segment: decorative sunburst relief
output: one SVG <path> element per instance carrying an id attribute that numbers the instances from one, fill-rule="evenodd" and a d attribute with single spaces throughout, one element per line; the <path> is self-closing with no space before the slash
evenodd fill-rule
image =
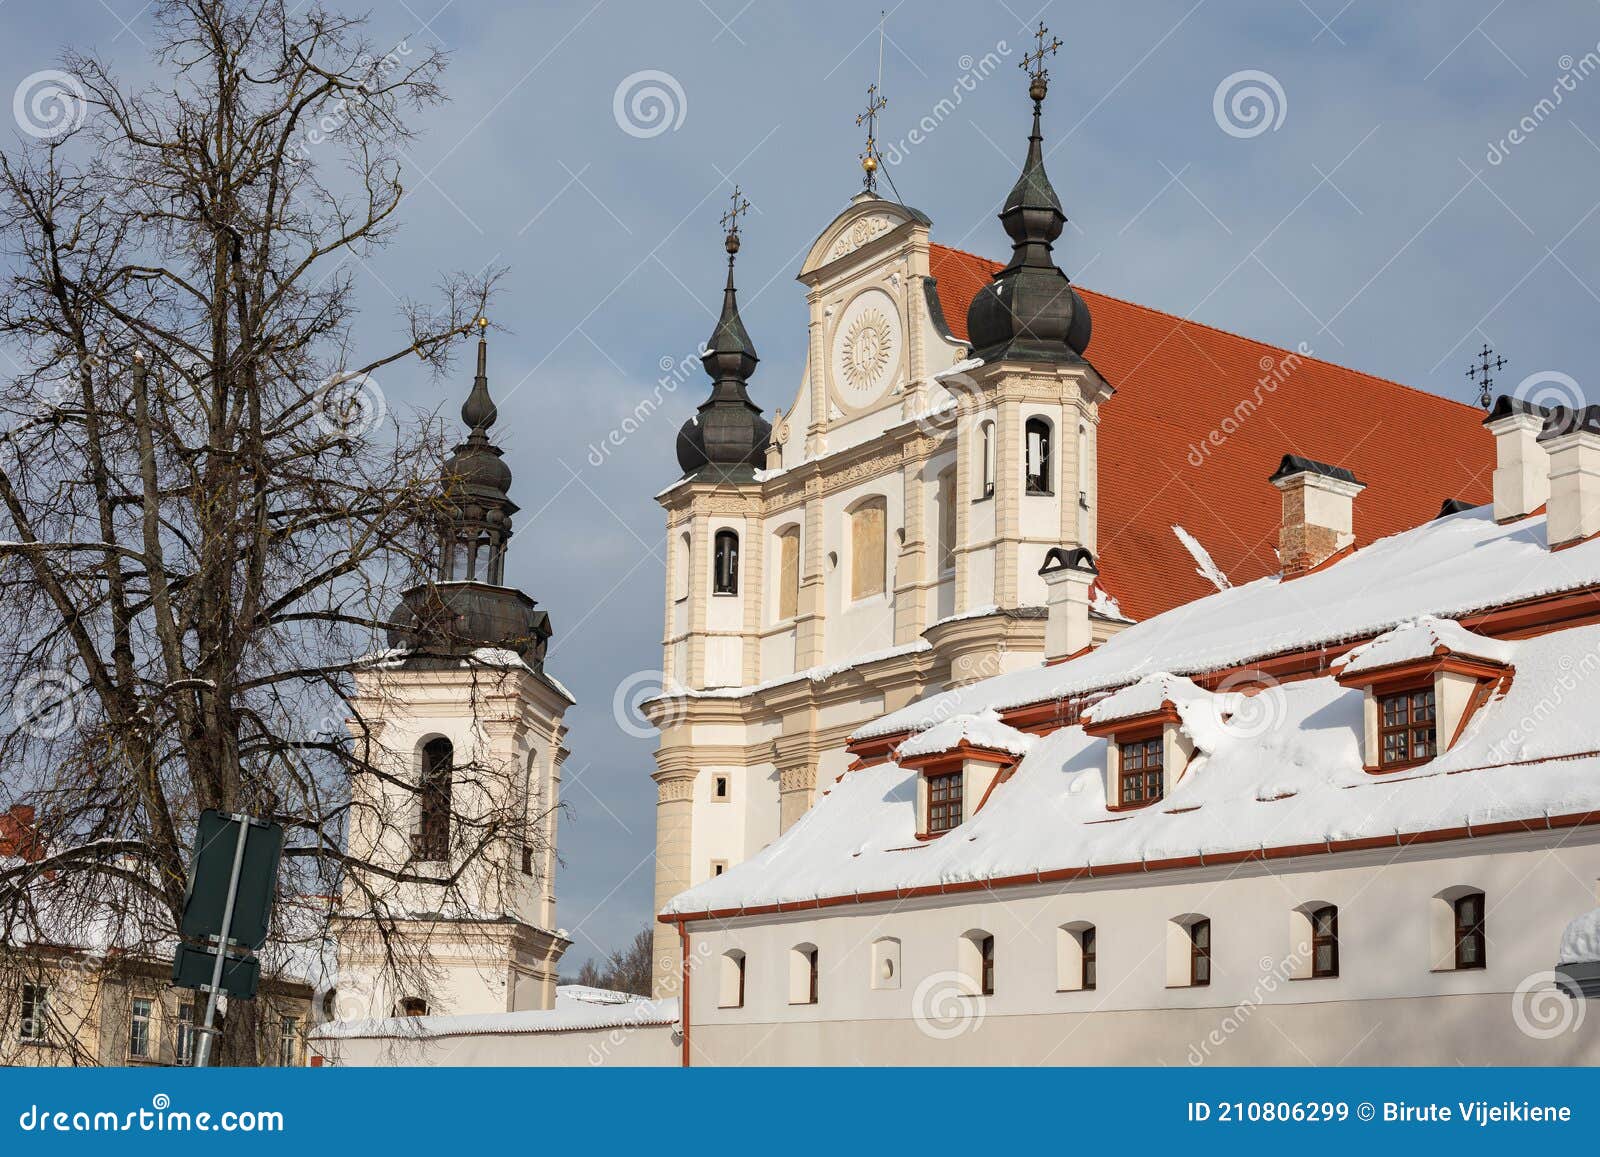
<path id="1" fill-rule="evenodd" d="M 834 389 L 839 401 L 848 409 L 861 409 L 870 406 L 887 392 L 899 363 L 901 351 L 901 330 L 897 310 L 892 299 L 880 290 L 872 289 L 859 294 L 844 310 L 835 329 L 832 359 Z"/>

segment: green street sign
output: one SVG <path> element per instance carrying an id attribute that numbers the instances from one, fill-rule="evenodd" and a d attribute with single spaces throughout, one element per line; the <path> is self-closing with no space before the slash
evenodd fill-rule
<path id="1" fill-rule="evenodd" d="M 200 817 L 180 928 L 183 938 L 201 941 L 221 935 L 241 820 L 209 808 Z M 283 840 L 283 826 L 246 820 L 245 845 L 229 939 L 254 951 L 267 939 Z"/>
<path id="2" fill-rule="evenodd" d="M 180 944 L 174 959 L 172 983 L 180 987 L 203 989 L 211 986 L 216 958 L 215 951 L 190 944 Z M 233 997 L 252 1000 L 258 992 L 260 974 L 259 960 L 252 956 L 235 956 L 230 954 L 225 958 L 221 978 L 221 989 Z"/>

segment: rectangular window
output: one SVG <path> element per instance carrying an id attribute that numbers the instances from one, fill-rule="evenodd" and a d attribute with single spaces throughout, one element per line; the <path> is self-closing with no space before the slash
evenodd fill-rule
<path id="1" fill-rule="evenodd" d="M 728 866 L 726 861 L 720 860 L 713 860 L 711 863 L 711 875 L 713 878 L 718 877 L 725 873 Z"/>
<path id="2" fill-rule="evenodd" d="M 282 1067 L 296 1067 L 298 1063 L 298 1047 L 299 1021 L 297 1017 L 285 1016 L 280 1019 L 278 1046 L 278 1064 Z"/>
<path id="3" fill-rule="evenodd" d="M 1039 418 L 1028 419 L 1025 427 L 1026 493 L 1032 495 L 1047 495 L 1053 493 L 1050 457 L 1050 428 L 1048 422 Z"/>
<path id="4" fill-rule="evenodd" d="M 809 983 L 808 994 L 808 1004 L 818 1004 L 819 986 L 819 967 L 818 950 L 814 948 L 808 952 Z"/>
<path id="5" fill-rule="evenodd" d="M 179 1005 L 175 1042 L 175 1063 L 180 1066 L 192 1066 L 195 1059 L 195 1048 L 197 1037 L 194 1020 L 195 1016 L 195 1005 L 191 1002 L 186 1002 Z"/>
<path id="6" fill-rule="evenodd" d="M 24 983 L 21 987 L 19 1039 L 25 1042 L 44 1042 L 47 1038 L 48 986 Z"/>
<path id="7" fill-rule="evenodd" d="M 711 797 L 714 802 L 728 802 L 731 797 L 730 778 L 726 775 L 719 774 L 714 776 L 713 780 Z"/>
<path id="8" fill-rule="evenodd" d="M 959 826 L 963 819 L 963 776 L 960 771 L 950 774 L 927 777 L 928 805 L 928 834 L 934 834 L 951 830 Z"/>
<path id="9" fill-rule="evenodd" d="M 521 871 L 524 876 L 532 876 L 534 872 L 534 850 L 531 844 L 525 841 L 521 845 Z"/>
<path id="10" fill-rule="evenodd" d="M 1096 970 L 1097 966 L 1096 945 L 1096 929 L 1092 925 L 1082 930 L 1080 937 L 1082 964 L 1081 989 L 1092 990 L 1096 988 Z"/>
<path id="11" fill-rule="evenodd" d="M 153 1000 L 146 998 L 134 998 L 130 1005 L 130 1015 L 128 1045 L 128 1054 L 130 1058 L 146 1058 L 150 1056 L 153 1013 Z"/>
<path id="12" fill-rule="evenodd" d="M 995 944 L 993 935 L 983 936 L 980 943 L 981 961 L 981 990 L 983 995 L 993 995 L 995 991 Z"/>
<path id="13" fill-rule="evenodd" d="M 1486 943 L 1484 897 L 1483 893 L 1470 893 L 1454 901 L 1455 921 L 1455 968 L 1460 969 L 1480 969 L 1486 967 Z"/>
<path id="14" fill-rule="evenodd" d="M 1151 739 L 1124 743 L 1120 745 L 1121 766 L 1119 796 L 1121 806 L 1143 806 L 1159 800 L 1164 796 L 1164 768 L 1163 739 L 1158 736 Z"/>
<path id="15" fill-rule="evenodd" d="M 797 617 L 800 579 L 799 564 L 800 531 L 798 527 L 793 527 L 778 536 L 779 560 L 778 620 L 788 620 Z"/>
<path id="16" fill-rule="evenodd" d="M 725 529 L 717 532 L 714 541 L 713 593 L 719 595 L 738 595 L 739 556 L 739 545 L 737 533 Z"/>
<path id="17" fill-rule="evenodd" d="M 1436 753 L 1436 715 L 1434 690 L 1429 688 L 1385 696 L 1380 699 L 1380 768 L 1396 768 L 1416 764 L 1432 758 Z"/>
<path id="18" fill-rule="evenodd" d="M 1199 919 L 1190 924 L 1188 930 L 1190 942 L 1190 984 L 1194 986 L 1208 986 L 1211 978 L 1211 933 L 1209 919 Z"/>

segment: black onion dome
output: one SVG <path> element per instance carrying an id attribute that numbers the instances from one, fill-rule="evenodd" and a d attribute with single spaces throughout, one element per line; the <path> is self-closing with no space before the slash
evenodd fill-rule
<path id="1" fill-rule="evenodd" d="M 737 234 L 728 236 L 729 269 L 721 313 L 701 360 L 714 385 L 709 397 L 680 429 L 677 442 L 677 458 L 686 478 L 708 470 L 725 475 L 746 472 L 763 466 L 772 428 L 749 397 L 745 385 L 760 359 L 738 312 L 733 267 L 739 241 Z"/>
<path id="2" fill-rule="evenodd" d="M 1067 219 L 1043 166 L 1040 102 L 1036 98 L 1032 131 L 1024 167 L 1001 209 L 1000 220 L 1013 242 L 1013 257 L 975 297 L 968 311 L 968 333 L 973 355 L 988 360 L 1007 358 L 1040 361 L 1076 360 L 1088 349 L 1092 326 L 1089 308 L 1053 261 L 1053 242 L 1061 235 Z"/>
<path id="3" fill-rule="evenodd" d="M 495 504 L 508 503 L 513 474 L 503 459 L 502 451 L 490 442 L 486 431 L 497 422 L 498 410 L 488 390 L 486 366 L 486 343 L 480 339 L 476 374 L 473 385 L 461 409 L 461 416 L 470 429 L 469 437 L 457 446 L 443 468 L 443 474 L 449 488 L 458 488 L 464 497 L 486 499 Z"/>

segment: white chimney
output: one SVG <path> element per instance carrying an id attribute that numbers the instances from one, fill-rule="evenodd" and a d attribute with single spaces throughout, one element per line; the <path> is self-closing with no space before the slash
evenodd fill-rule
<path id="1" fill-rule="evenodd" d="M 1496 468 L 1493 474 L 1493 504 L 1496 521 L 1502 523 L 1522 518 L 1536 511 L 1549 500 L 1551 486 L 1548 447 L 1538 439 L 1548 416 L 1543 408 L 1511 396 L 1501 395 L 1483 423 L 1496 439 Z"/>
<path id="2" fill-rule="evenodd" d="M 1288 453 L 1269 480 L 1283 494 L 1279 554 L 1283 578 L 1287 580 L 1310 571 L 1354 543 L 1353 520 L 1353 500 L 1365 487 L 1350 470 Z"/>
<path id="3" fill-rule="evenodd" d="M 1580 410 L 1558 410 L 1551 417 L 1549 427 L 1539 440 L 1549 457 L 1547 520 L 1547 543 L 1552 549 L 1575 544 L 1600 534 L 1600 406 L 1590 406 Z"/>
<path id="4" fill-rule="evenodd" d="M 1093 643 L 1090 616 L 1091 588 L 1098 574 L 1092 554 L 1082 546 L 1069 548 L 1055 547 L 1048 552 L 1039 573 L 1047 587 L 1047 618 L 1045 644 L 1046 662 L 1062 661 L 1087 650 Z"/>

